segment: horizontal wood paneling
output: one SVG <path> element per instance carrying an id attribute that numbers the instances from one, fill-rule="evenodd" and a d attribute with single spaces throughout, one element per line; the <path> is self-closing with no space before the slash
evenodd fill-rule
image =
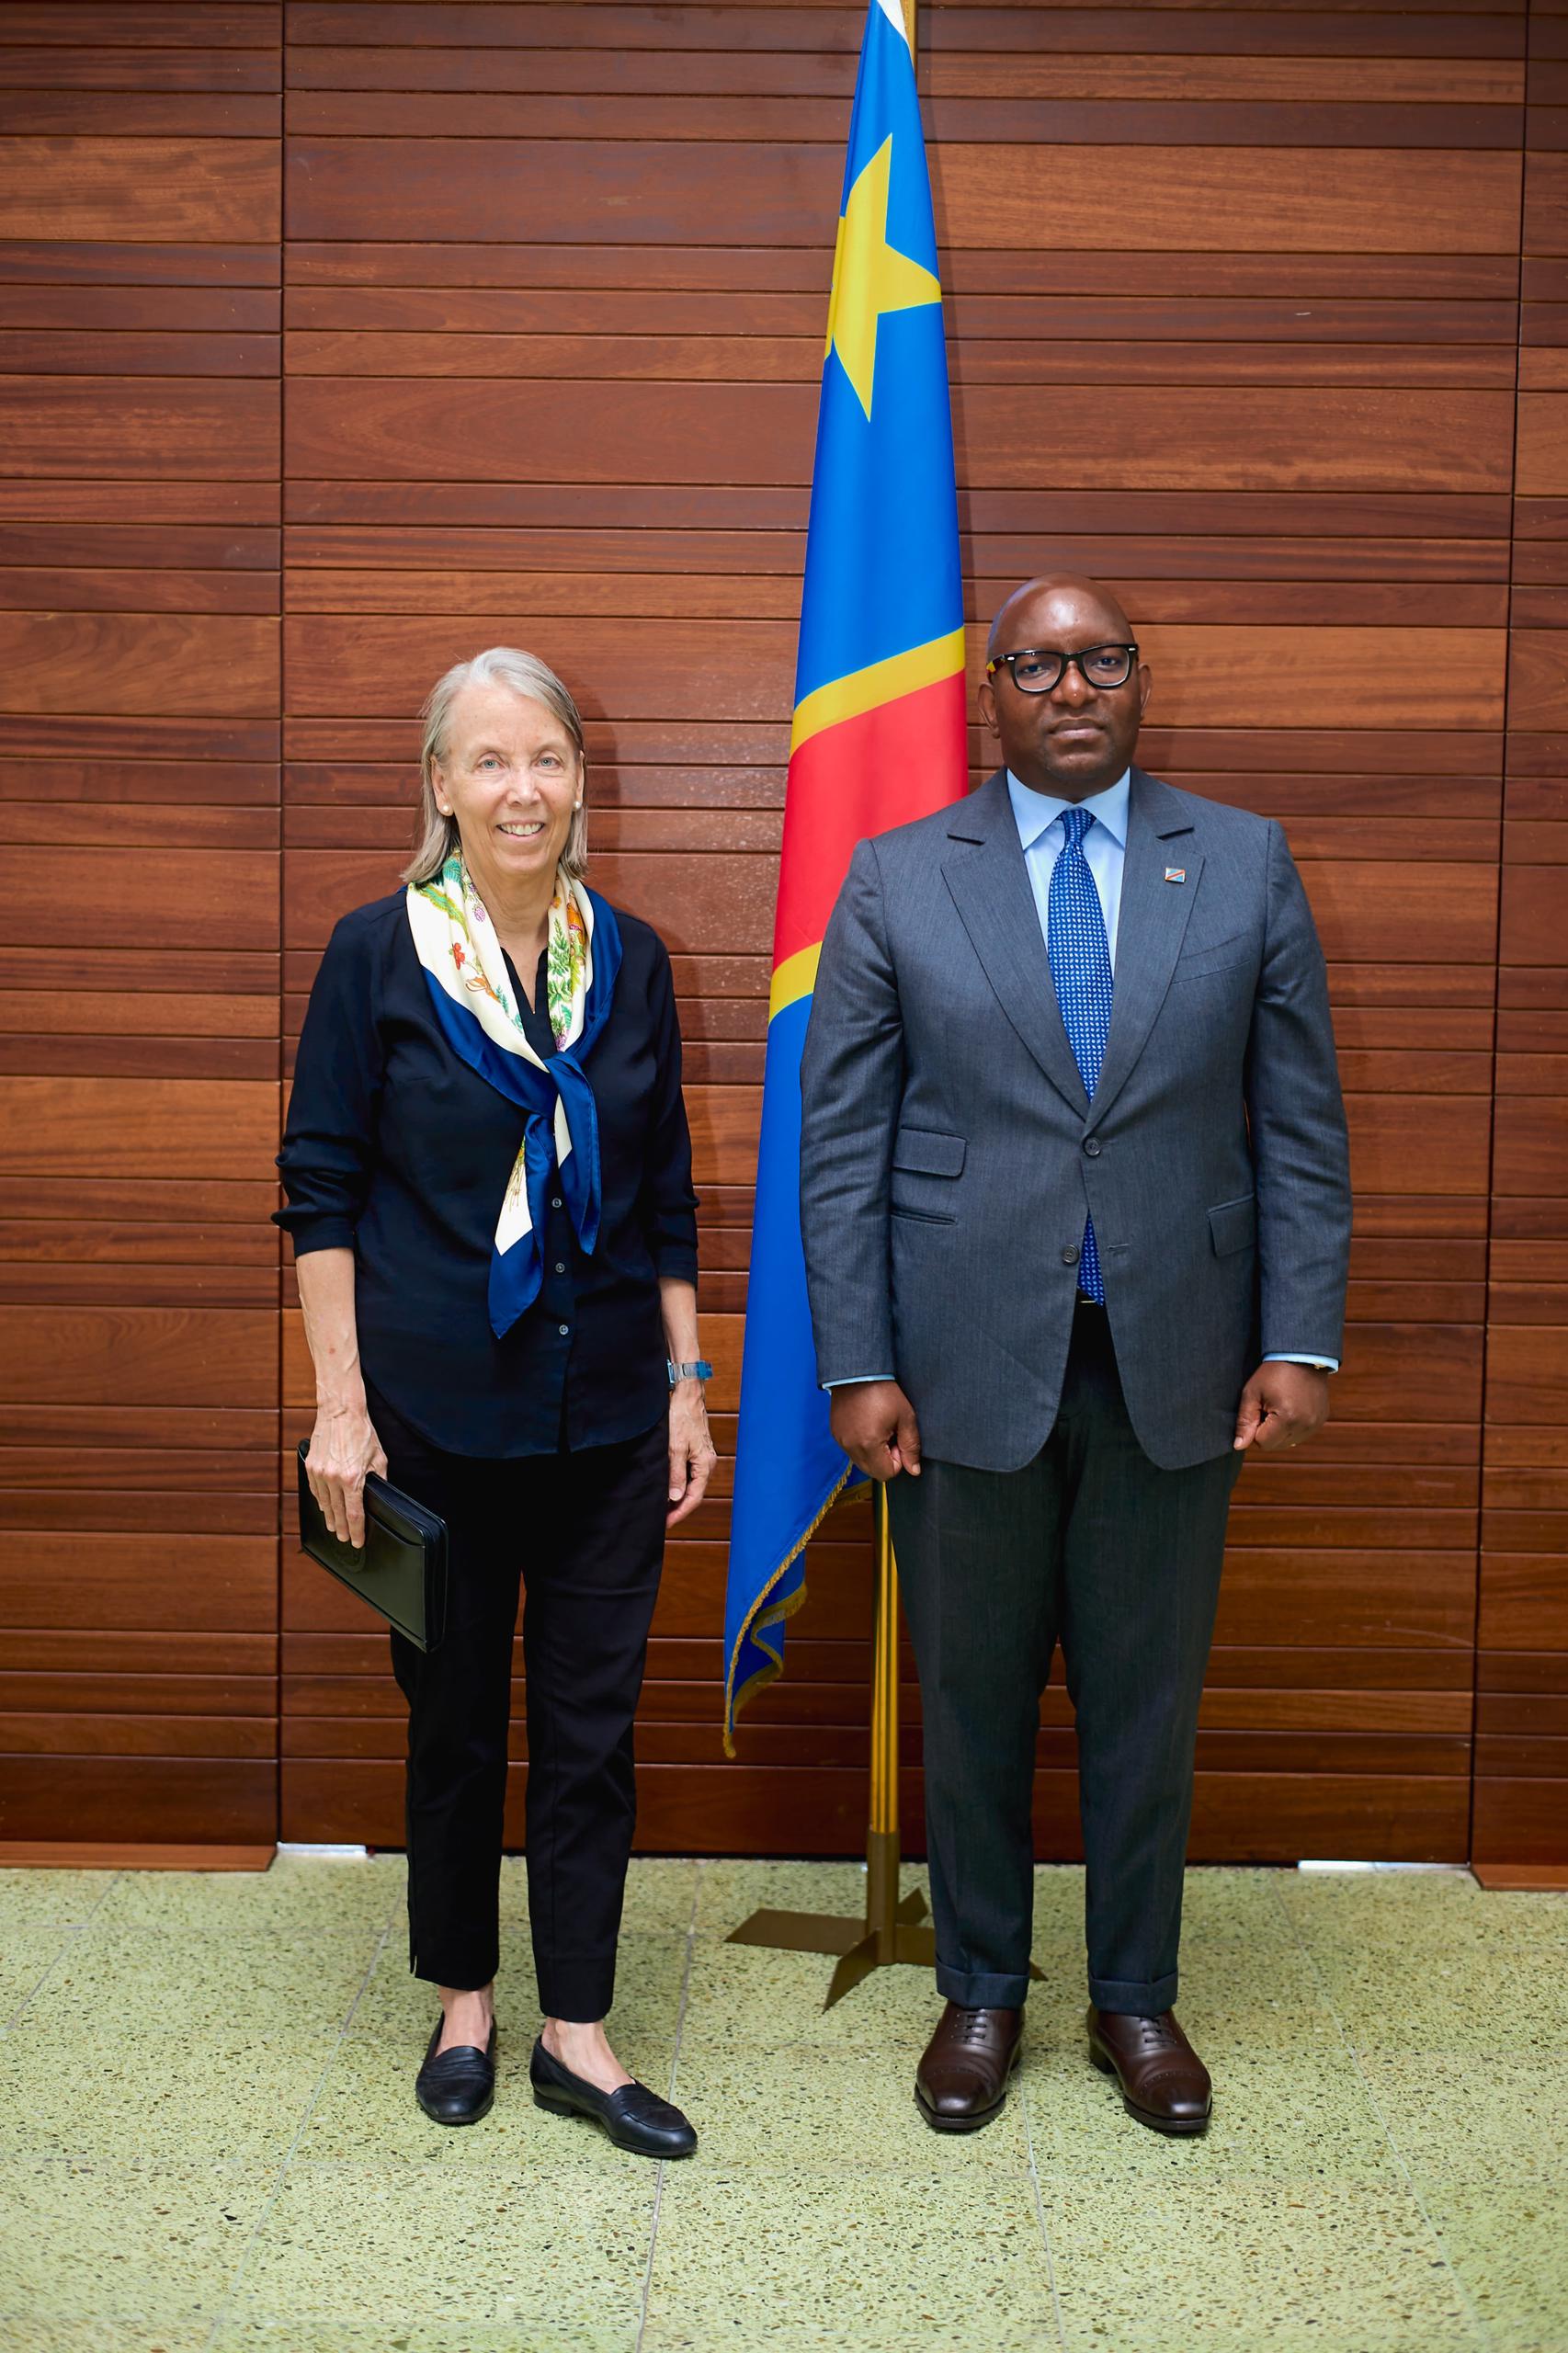
<path id="1" fill-rule="evenodd" d="M 0 1752 L 0 1834 L 7 1839 L 43 1845 L 60 1840 L 62 1821 L 74 1838 L 122 1843 L 128 1827 L 135 1825 L 138 1843 L 172 1842 L 206 1847 L 238 1843 L 268 1847 L 278 1836 L 278 1767 L 269 1759 L 181 1756 L 17 1755 Z"/>
<path id="2" fill-rule="evenodd" d="M 1200 490 L 1314 486 L 1327 491 L 1430 489 L 1494 493 L 1508 487 L 1513 399 L 1507 392 L 1348 391 L 1330 388 L 967 384 L 960 378 L 955 427 L 966 478 L 985 488 L 1071 486 L 1080 476 L 1068 452 L 1092 438 L 1097 479 L 1110 487 Z M 620 482 L 631 460 L 633 480 L 676 483 L 808 482 L 816 397 L 807 384 L 686 382 L 676 404 L 665 387 L 637 382 L 375 379 L 364 383 L 305 375 L 290 388 L 287 460 L 292 475 L 384 480 L 471 480 L 475 468 L 498 480 Z"/>
<path id="3" fill-rule="evenodd" d="M 562 668 L 587 711 L 595 880 L 670 941 L 685 1028 L 720 1445 L 733 1447 L 771 925 L 831 218 L 863 16 L 858 6 L 229 0 L 211 5 L 14 5 L 0 24 L 0 851 L 19 908 L 42 852 L 72 879 L 50 919 L 74 985 L 40 975 L 35 921 L 0 939 L 0 1493 L 7 1674 L 0 1681 L 0 1833 L 212 1840 L 268 1836 L 276 1628 L 291 1628 L 281 1738 L 285 1834 L 398 1840 L 397 1693 L 350 1602 L 272 1536 L 284 1450 L 309 1422 L 310 1371 L 267 1217 L 282 1060 L 335 915 L 392 885 L 409 827 L 416 703 L 439 668 L 484 642 L 523 642 Z M 1095 572 L 1121 587 L 1155 671 L 1145 765 L 1286 826 L 1327 949 L 1358 1192 L 1350 1330 L 1331 1425 L 1308 1458 L 1248 1469 L 1239 1494 L 1200 1756 L 1195 1854 L 1456 1859 L 1466 1852 L 1474 1622 L 1483 1627 L 1475 1851 L 1527 1861 L 1551 1847 L 1568 1654 L 1557 1597 L 1568 1463 L 1555 1437 L 1564 1386 L 1562 866 L 1568 825 L 1568 200 L 1560 18 L 1545 7 L 991 7 L 926 0 L 920 65 L 942 243 L 972 656 L 1007 585 L 1046 563 Z M 728 1465 L 671 1557 L 644 1705 L 642 1839 L 667 1850 L 857 1851 L 863 1835 L 869 1516 L 853 1506 L 824 1529 L 787 1678 L 746 1719 L 738 1766 L 715 1761 Z M 1064 1696 L 1046 1696 L 1037 1826 L 1042 1853 L 1077 1851 Z"/>
<path id="4" fill-rule="evenodd" d="M 184 236 L 263 242 L 278 233 L 277 144 L 273 138 L 165 140 L 95 135 L 85 139 L 12 136 L 0 142 L 0 201 L 10 233 L 21 237 L 174 242 Z"/>
<path id="5" fill-rule="evenodd" d="M 100 373 L 90 377 L 59 374 L 48 378 L 0 375 L 0 426 L 7 454 L 7 472 L 21 478 L 73 483 L 85 478 L 155 486 L 220 475 L 232 482 L 276 483 L 280 405 L 277 383 L 215 381 L 204 378 L 139 379 Z M 108 519 L 128 504 L 123 494 L 84 495 L 78 512 Z M 8 511 L 25 512 L 24 501 L 13 500 Z M 112 343 L 102 355 L 112 363 Z"/>
<path id="6" fill-rule="evenodd" d="M 1248 1472 L 1238 1501 L 1215 1672 L 1241 1679 L 1205 1740 L 1296 1742 L 1264 1781 L 1239 1749 L 1203 1785 L 1251 1790 L 1246 1812 L 1199 1802 L 1208 1835 L 1250 1852 L 1266 1806 L 1280 1852 L 1463 1853 L 1473 1627 L 1514 423 L 1524 21 L 1467 17 L 1256 12 L 977 9 L 928 5 L 922 54 L 944 256 L 974 674 L 988 614 L 1014 579 L 1054 560 L 1121 585 L 1155 673 L 1147 764 L 1286 824 L 1325 939 L 1345 1063 L 1360 1209 L 1352 1333 L 1316 1461 Z M 596 878 L 665 931 L 676 958 L 699 1182 L 733 1189 L 702 1230 L 721 1447 L 732 1445 L 762 1025 L 826 264 L 812 220 L 833 204 L 859 19 L 850 9 L 631 12 L 628 10 L 299 8 L 290 15 L 287 494 L 286 1034 L 336 912 L 389 886 L 407 837 L 412 712 L 429 676 L 480 642 L 524 642 L 563 669 L 588 713 Z M 645 1707 L 642 1836 L 652 1844 L 859 1845 L 869 1593 L 864 1509 L 835 1513 L 820 1538 L 789 1676 L 747 1719 L 739 1769 L 711 1766 L 728 1470 L 671 1554 Z M 294 1682 L 286 1698 L 285 1819 L 356 1821 L 356 1776 L 395 1836 L 397 1699 L 369 1653 L 338 1683 Z M 286 1564 L 290 1643 L 356 1643 L 338 1596 Z M 1046 1851 L 1074 1851 L 1070 1778 L 1044 1761 Z M 1444 1700 L 1443 1719 L 1407 1713 L 1412 1677 Z M 286 1395 L 309 1396 L 293 1315 Z M 614 631 L 614 673 L 582 652 Z"/>
<path id="7" fill-rule="evenodd" d="M 1251 147 L 1508 149 L 1513 127 L 1497 107 L 1408 103 L 1393 114 L 1378 103 L 1301 104 L 1275 101 L 1203 103 L 1197 89 L 1174 104 L 1156 96 L 1072 97 L 1060 89 L 1026 90 L 1021 76 L 1005 92 L 932 95 L 925 110 L 927 131 L 951 153 L 966 143 L 1002 148 L 1044 142 L 1058 148 L 1206 147 L 1212 142 Z M 843 142 L 844 102 L 791 94 L 644 94 L 630 106 L 626 97 L 529 89 L 526 85 L 503 94 L 492 87 L 451 93 L 341 90 L 290 94 L 290 128 L 304 142 L 442 136 L 501 142 L 617 142 L 631 131 L 639 142 L 756 141 L 799 150 L 802 142 L 819 140 L 836 152 Z M 108 109 L 90 98 L 74 98 L 62 106 L 61 128 L 74 128 L 79 115 L 108 120 Z M 236 133 L 246 127 L 244 105 L 229 101 L 220 119 Z M 1274 220 L 1260 225 L 1259 243 L 1267 251 L 1280 243 Z M 166 100 L 147 120 L 149 131 L 180 112 Z M 985 217 L 978 242 L 991 244 L 1007 214 L 999 222 Z M 1074 189 L 1065 207 L 1069 219 L 1079 215 Z"/>
<path id="8" fill-rule="evenodd" d="M 127 1396 L 154 1404 L 264 1407 L 277 1399 L 278 1337 L 276 1310 L 126 1309 L 0 1307 L 0 1398 L 107 1404 Z"/>
<path id="9" fill-rule="evenodd" d="M 1397 251 L 1487 254 L 1511 250 L 1517 229 L 1521 162 L 1517 153 L 1468 153 L 1460 176 L 1450 153 L 1415 149 L 1170 145 L 1168 124 L 1159 147 L 1033 144 L 1043 134 L 1019 122 L 1014 144 L 953 139 L 936 149 L 933 168 L 945 236 L 958 248 L 1027 245 L 1046 220 L 1063 246 L 1118 249 L 1132 218 L 1147 248 L 1180 252 Z M 701 137 L 652 142 L 637 138 L 636 109 L 627 108 L 622 136 L 603 140 L 512 139 L 494 143 L 476 171 L 462 142 L 436 135 L 409 139 L 290 137 L 287 170 L 287 229 L 292 238 L 349 240 L 430 238 L 506 242 L 523 218 L 535 237 L 574 242 L 699 243 L 711 233 L 713 188 L 723 187 L 728 241 L 745 245 L 820 245 L 818 221 L 834 218 L 842 177 L 841 150 L 771 138 L 764 145 Z M 1105 205 L 1107 173 L 1115 173 L 1118 206 Z"/>
<path id="10" fill-rule="evenodd" d="M 0 612 L 0 657 L 5 672 L 0 705 L 18 713 L 144 713 L 199 717 L 271 712 L 276 707 L 278 689 L 278 622 L 273 619 L 178 613 Z"/>
<path id="11" fill-rule="evenodd" d="M 416 127 L 429 127 L 443 92 L 460 93 L 476 136 L 498 119 L 508 131 L 528 127 L 524 108 L 493 107 L 492 99 L 603 91 L 608 78 L 604 55 L 585 45 L 552 50 L 509 48 L 486 40 L 482 59 L 454 43 L 436 53 L 397 46 L 293 45 L 288 64 L 292 121 L 306 132 L 325 128 L 328 108 L 342 108 L 362 91 L 403 101 L 415 94 L 428 110 Z M 1229 100 L 1225 127 L 1243 139 L 1258 120 L 1261 105 L 1342 99 L 1344 61 L 1297 56 L 1131 54 L 1054 47 L 1045 58 L 1009 48 L 1007 92 L 1017 97 L 1097 101 Z M 714 49 L 622 49 L 611 68 L 617 99 L 663 97 L 801 100 L 788 119 L 794 137 L 828 112 L 809 103 L 830 96 L 837 103 L 826 136 L 840 142 L 856 66 L 852 49 L 807 54 Z M 1503 143 L 1514 131 L 1513 112 L 1525 93 L 1524 63 L 1506 59 L 1362 57 L 1356 61 L 1355 89 L 1360 100 L 1398 102 L 1380 116 L 1379 144 L 1404 144 L 1415 108 L 1465 107 L 1489 143 Z M 940 123 L 944 103 L 953 97 L 985 97 L 998 109 L 995 69 L 984 56 L 929 51 L 920 64 L 930 123 Z M 1303 137 L 1313 140 L 1325 108 L 1292 108 Z M 1199 118 L 1186 107 L 1166 118 L 1176 131 Z M 1116 115 L 1118 137 L 1137 109 L 1122 103 Z M 1076 106 L 1064 123 L 1096 119 L 1092 108 Z M 700 125 L 707 116 L 693 111 L 679 118 L 685 126 Z"/>
<path id="12" fill-rule="evenodd" d="M 168 1208 L 170 1155 L 177 1155 L 181 1172 L 196 1177 L 256 1178 L 267 1168 L 267 1147 L 275 1143 L 278 1090 L 275 1083 L 158 1080 L 131 1083 L 102 1077 L 0 1076 L 0 1171 L 40 1178 L 142 1178 L 157 1188 L 142 1198 L 158 1217 Z"/>
<path id="13" fill-rule="evenodd" d="M 0 1832 L 9 1840 L 263 1852 L 276 1836 L 278 1248 L 268 1225 L 278 1096 L 280 6 L 75 6 L 66 7 L 8 7 L 0 26 L 0 847 L 7 904 L 33 911 L 0 938 L 0 1597 L 6 1671 L 0 1698 Z"/>
<path id="14" fill-rule="evenodd" d="M 1338 1840 L 1393 1860 L 1463 1861 L 1468 1836 L 1469 1781 L 1464 1778 L 1335 1775 L 1320 1772 L 1197 1776 L 1190 1859 L 1278 1862 L 1325 1853 Z M 699 1765 L 643 1765 L 639 1768 L 639 1846 L 653 1853 L 852 1854 L 865 1844 L 865 1773 L 856 1768 L 718 1763 Z M 392 1845 L 402 1836 L 402 1771 L 393 1761 L 286 1759 L 281 1773 L 283 1836 L 308 1836 L 326 1818 L 339 1823 L 341 1836 Z M 1075 1777 L 1063 1769 L 1043 1769 L 1035 1776 L 1036 1853 L 1057 1859 L 1081 1859 Z M 908 1853 L 923 1853 L 921 1776 L 910 1770 L 900 1777 L 900 1802 Z M 526 1766 L 513 1765 L 508 1779 L 506 1834 L 509 1845 L 521 1845 Z"/>
<path id="15" fill-rule="evenodd" d="M 189 1536 L 176 1540 L 157 1534 L 44 1531 L 7 1546 L 7 1569 L 1 1602 L 8 1625 L 19 1628 L 131 1631 L 175 1635 L 198 1624 L 207 1635 L 227 1631 L 270 1634 L 276 1628 L 276 1542 L 269 1536 Z M 18 1657 L 7 1635 L 8 1658 Z"/>

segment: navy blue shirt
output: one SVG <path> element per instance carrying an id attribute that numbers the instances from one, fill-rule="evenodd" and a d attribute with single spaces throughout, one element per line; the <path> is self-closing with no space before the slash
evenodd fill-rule
<path id="1" fill-rule="evenodd" d="M 584 1064 L 598 1115 L 603 1211 L 594 1254 L 583 1254 L 557 1189 L 549 1195 L 540 1294 L 502 1339 L 490 1327 L 487 1287 L 497 1216 L 523 1133 L 524 1115 L 451 1051 L 438 1025 L 400 892 L 351 912 L 335 926 L 315 981 L 302 1030 L 279 1165 L 289 1205 L 274 1215 L 292 1238 L 296 1257 L 330 1246 L 354 1249 L 358 1348 L 366 1379 L 413 1427 L 447 1452 L 496 1459 L 608 1444 L 647 1431 L 668 1409 L 659 1277 L 697 1279 L 696 1219 L 673 980 L 665 947 L 646 923 L 616 909 L 624 950 L 611 1012 Z M 553 1054 L 540 960 L 532 1011 L 510 972 L 528 1040 L 543 1059 Z"/>

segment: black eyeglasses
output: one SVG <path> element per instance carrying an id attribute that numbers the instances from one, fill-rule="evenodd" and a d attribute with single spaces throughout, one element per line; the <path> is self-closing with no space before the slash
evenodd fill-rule
<path id="1" fill-rule="evenodd" d="M 1068 666 L 1076 666 L 1087 685 L 1096 690 L 1115 689 L 1126 683 L 1139 654 L 1136 642 L 1094 646 L 1074 654 L 1048 649 L 1025 649 L 996 656 L 987 664 L 986 676 L 992 678 L 1002 666 L 1010 670 L 1015 686 L 1025 694 L 1049 693 L 1061 681 Z"/>

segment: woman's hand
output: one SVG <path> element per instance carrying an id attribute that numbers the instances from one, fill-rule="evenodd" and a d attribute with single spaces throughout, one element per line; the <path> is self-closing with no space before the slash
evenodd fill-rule
<path id="1" fill-rule="evenodd" d="M 672 1506 L 666 1517 L 666 1529 L 672 1529 L 693 1512 L 702 1499 L 717 1457 L 709 1428 L 702 1382 L 694 1378 L 678 1381 L 671 1392 L 668 1415 L 669 1500 Z"/>
<path id="2" fill-rule="evenodd" d="M 362 1397 L 356 1403 L 335 1407 L 320 1406 L 307 1455 L 306 1472 L 311 1491 L 336 1538 L 360 1550 L 365 1544 L 364 1483 L 368 1472 L 386 1476 L 387 1460 Z"/>

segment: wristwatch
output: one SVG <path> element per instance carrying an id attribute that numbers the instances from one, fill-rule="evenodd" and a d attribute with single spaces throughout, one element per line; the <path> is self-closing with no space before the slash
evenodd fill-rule
<path id="1" fill-rule="evenodd" d="M 699 1359 L 678 1362 L 666 1358 L 669 1384 L 672 1390 L 680 1380 L 694 1378 L 703 1381 L 711 1377 L 713 1369 L 710 1360 Z"/>

